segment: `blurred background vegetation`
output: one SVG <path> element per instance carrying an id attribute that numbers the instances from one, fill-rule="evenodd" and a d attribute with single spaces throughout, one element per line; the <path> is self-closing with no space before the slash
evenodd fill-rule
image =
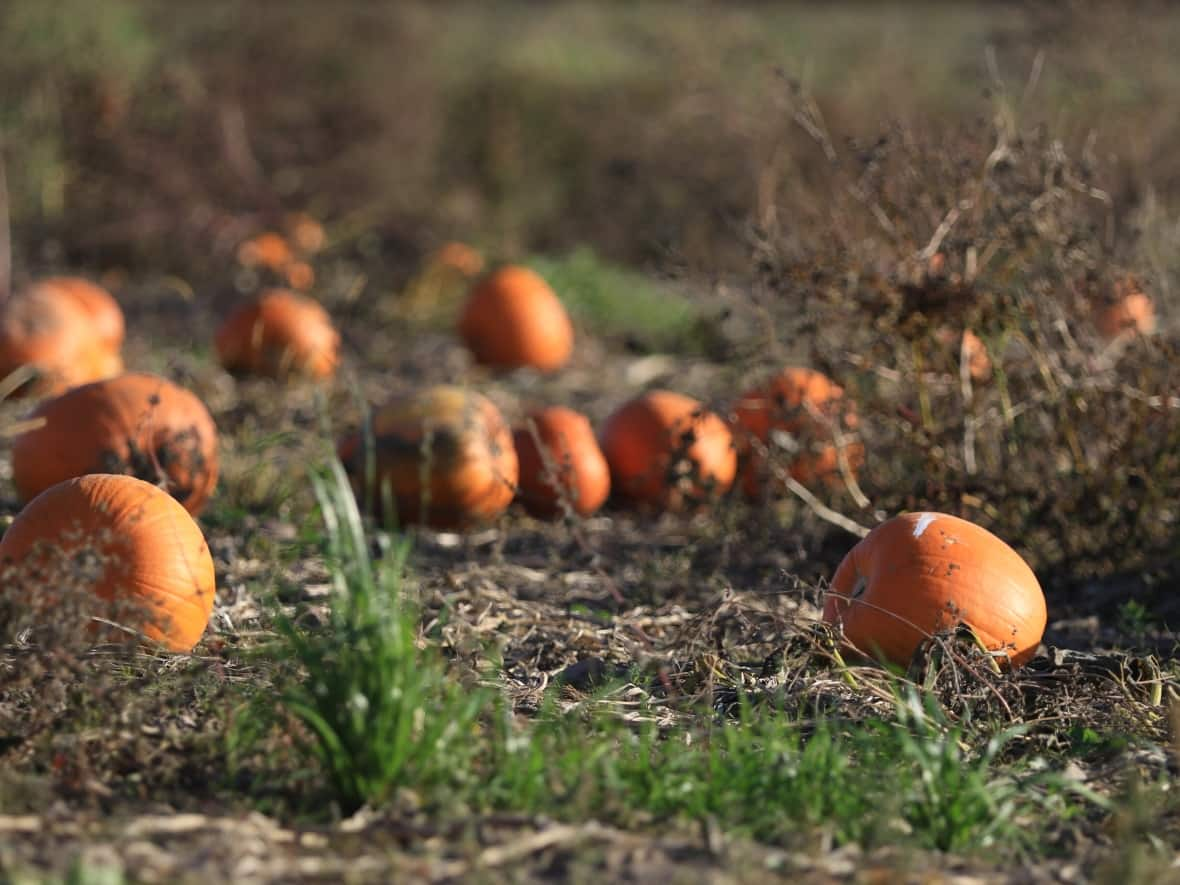
<path id="1" fill-rule="evenodd" d="M 1083 571 L 1081 557 L 1098 550 L 1102 568 L 1142 566 L 1137 551 L 1173 549 L 1176 421 L 1166 397 L 1180 382 L 1174 343 L 1180 243 L 1180 10 L 1166 3 L 1012 3 L 524 2 L 168 2 L 164 0 L 9 0 L 0 7 L 0 115 L 13 221 L 16 281 L 59 270 L 92 274 L 116 288 L 134 324 L 173 347 L 137 356 L 150 367 L 204 350 L 215 318 L 253 285 L 234 262 L 238 244 L 297 210 L 324 221 L 329 245 L 316 266 L 317 291 L 372 375 L 459 371 L 433 351 L 418 358 L 402 339 L 422 258 L 448 239 L 472 243 L 493 260 L 526 260 L 552 280 L 591 344 L 582 358 L 599 363 L 611 349 L 702 358 L 726 374 L 709 396 L 777 363 L 801 361 L 834 375 L 864 403 L 867 438 L 878 454 L 864 484 L 882 511 L 981 500 L 995 527 L 1026 538 L 1041 560 Z M 1162 335 L 1112 363 L 1093 331 L 1087 297 L 1107 290 L 1132 273 L 1155 298 Z M 1004 362 L 994 385 L 969 397 L 959 391 L 957 353 L 930 333 L 972 327 Z M 941 247 L 950 273 L 932 288 L 916 255 Z M 450 333 L 455 303 L 439 302 L 426 325 Z M 978 466 L 951 458 L 967 439 L 979 447 Z"/>
<path id="2" fill-rule="evenodd" d="M 1021 127 L 1044 126 L 1072 153 L 1088 150 L 1101 165 L 1119 224 L 1140 224 L 1145 205 L 1163 217 L 1180 194 L 1180 112 L 1180 12 L 1164 4 L 842 4 L 650 2 L 249 3 L 220 0 L 188 5 L 158 0 L 8 0 L 0 8 L 0 125 L 4 130 L 19 274 L 67 264 L 105 270 L 126 265 L 187 275 L 213 272 L 242 234 L 282 210 L 306 209 L 328 222 L 334 246 L 381 253 L 393 272 L 443 239 L 466 239 L 502 256 L 566 252 L 583 245 L 612 261 L 661 272 L 750 277 L 751 227 L 807 230 L 828 201 L 825 148 L 799 124 L 799 95 L 813 100 L 840 153 L 869 150 L 884 126 L 917 126 L 934 139 L 1000 113 L 1019 114 Z"/>

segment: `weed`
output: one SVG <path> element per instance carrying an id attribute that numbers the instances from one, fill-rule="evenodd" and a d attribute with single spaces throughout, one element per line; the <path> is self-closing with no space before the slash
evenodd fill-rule
<path id="1" fill-rule="evenodd" d="M 434 647 L 418 649 L 416 610 L 402 592 L 402 580 L 409 541 L 380 533 L 375 539 L 380 555 L 372 554 L 350 484 L 341 464 L 337 462 L 310 475 L 324 522 L 324 552 L 333 586 L 328 624 L 312 634 L 282 615 L 275 621 L 282 641 L 280 655 L 298 664 L 305 675 L 283 688 L 277 700 L 310 734 L 302 739 L 302 750 L 320 765 L 331 781 L 344 812 L 388 799 L 398 787 L 411 783 L 415 788 L 450 786 L 465 774 L 478 714 L 487 702 L 482 691 L 470 691 L 448 677 L 444 662 Z"/>
<path id="2" fill-rule="evenodd" d="M 1007 745 L 1028 730 L 1023 726 L 1012 726 L 988 737 L 979 749 L 969 749 L 975 743 L 961 730 L 950 725 L 940 707 L 929 698 L 924 702 L 915 689 L 908 689 L 897 701 L 898 721 L 887 726 L 894 739 L 885 743 L 897 761 L 908 765 L 912 775 L 900 785 L 901 814 L 928 846 L 944 851 L 963 852 L 1007 844 L 1031 851 L 1037 834 L 1034 820 L 1042 812 L 1067 813 L 1069 806 L 1069 793 L 1076 788 L 1054 772 L 1034 770 L 1025 774 L 1000 769 L 996 762 Z M 1079 788 L 1090 801 L 1100 802 L 1099 798 Z"/>
<path id="3" fill-rule="evenodd" d="M 1138 641 L 1142 641 L 1155 622 L 1149 608 L 1137 599 L 1127 599 L 1120 604 L 1117 612 L 1116 623 L 1119 630 L 1133 637 Z"/>

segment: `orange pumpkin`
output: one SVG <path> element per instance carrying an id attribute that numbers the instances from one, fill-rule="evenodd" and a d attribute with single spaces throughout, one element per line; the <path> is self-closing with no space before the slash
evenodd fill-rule
<path id="1" fill-rule="evenodd" d="M 1154 333 L 1156 326 L 1154 303 L 1150 297 L 1142 291 L 1137 281 L 1132 278 L 1125 278 L 1115 283 L 1113 299 L 1106 302 L 1098 302 L 1095 306 L 1095 324 L 1100 334 L 1109 341 L 1133 334 L 1149 335 Z"/>
<path id="2" fill-rule="evenodd" d="M 955 360 L 958 365 L 965 359 L 971 379 L 977 382 L 985 382 L 991 378 L 993 369 L 992 362 L 985 344 L 971 329 L 965 329 L 959 336 L 950 326 L 942 326 L 935 333 L 935 339 L 943 345 L 955 347 Z"/>
<path id="3" fill-rule="evenodd" d="M 174 651 L 190 651 L 206 629 L 215 598 L 215 578 L 212 557 L 200 529 L 180 504 L 159 488 L 131 476 L 91 474 L 51 486 L 31 501 L 17 516 L 0 541 L 0 592 L 12 595 L 9 600 L 36 599 L 55 605 L 59 600 L 44 597 L 71 589 L 105 604 L 97 613 L 135 628 Z"/>
<path id="4" fill-rule="evenodd" d="M 931 512 L 903 514 L 877 526 L 847 554 L 837 570 L 827 593 L 823 617 L 826 622 L 842 627 L 845 639 L 860 652 L 906 667 L 922 640 L 938 632 L 954 629 L 960 622 L 972 628 L 988 650 L 1003 656 L 1016 667 L 1034 656 L 1047 622 L 1045 597 L 1032 570 L 1013 549 L 986 529 L 955 516 Z"/>
<path id="5" fill-rule="evenodd" d="M 295 260 L 295 255 L 290 245 L 282 235 L 274 232 L 264 232 L 245 241 L 238 247 L 237 256 L 239 263 L 246 267 L 260 267 L 276 272 L 280 272 Z"/>
<path id="6" fill-rule="evenodd" d="M 804 484 L 841 482 L 839 455 L 834 439 L 834 428 L 851 435 L 860 424 L 853 403 L 846 397 L 843 389 L 824 374 L 808 368 L 788 367 L 743 395 L 734 408 L 733 421 L 742 457 L 742 488 L 749 498 L 759 498 L 768 489 L 777 490 L 779 486 L 772 477 L 765 455 L 775 457 L 782 448 L 789 476 Z M 850 469 L 855 471 L 863 464 L 864 448 L 857 440 L 847 440 L 842 451 Z"/>
<path id="7" fill-rule="evenodd" d="M 13 442 L 12 457 L 13 482 L 22 501 L 28 501 L 48 487 L 72 477 L 93 473 L 117 473 L 135 476 L 163 487 L 194 515 L 202 509 L 214 489 L 218 474 L 217 430 L 208 411 L 198 397 L 163 378 L 145 374 L 131 373 L 74 388 L 58 397 L 41 403 L 29 417 L 43 419 L 43 424 L 18 436 Z"/>
<path id="8" fill-rule="evenodd" d="M 610 468 L 612 488 L 623 498 L 643 506 L 678 510 L 721 496 L 731 487 L 736 471 L 737 457 L 731 432 L 722 420 L 696 400 L 670 391 L 654 390 L 626 402 L 607 418 L 601 432 L 602 449 Z"/>
<path id="9" fill-rule="evenodd" d="M 422 524 L 438 529 L 463 529 L 499 516 L 514 498 L 518 476 L 518 461 L 510 430 L 495 405 L 484 396 L 459 387 L 440 385 L 409 396 L 396 397 L 371 415 L 371 446 L 366 444 L 366 434 L 356 432 L 341 441 L 338 451 L 359 500 L 381 515 L 386 494 L 396 506 L 396 519 L 402 524 Z"/>
<path id="10" fill-rule="evenodd" d="M 527 512 L 538 518 L 552 518 L 561 514 L 566 506 L 579 515 L 587 516 L 598 510 L 609 496 L 610 472 L 589 421 L 584 415 L 565 407 L 553 406 L 529 414 L 524 426 L 514 431 L 514 440 L 519 462 L 521 500 Z"/>
<path id="11" fill-rule="evenodd" d="M 479 274 L 484 268 L 484 260 L 482 255 L 472 247 L 460 242 L 451 241 L 444 244 L 435 251 L 428 262 L 432 266 L 452 270 L 469 277 L 473 277 Z"/>
<path id="12" fill-rule="evenodd" d="M 232 372 L 250 373 L 279 378 L 298 374 L 322 379 L 332 375 L 337 365 L 340 337 L 323 307 L 313 299 L 282 289 L 272 289 L 263 292 L 258 299 L 232 313 L 221 326 L 216 337 L 216 347 L 221 365 Z"/>
<path id="13" fill-rule="evenodd" d="M 325 244 L 326 236 L 323 226 L 309 214 L 304 212 L 292 212 L 283 217 L 283 226 L 296 249 L 302 253 L 310 255 L 319 252 Z"/>
<path id="14" fill-rule="evenodd" d="M 529 268 L 505 266 L 484 277 L 473 289 L 463 308 L 459 324 L 459 333 L 478 363 L 498 368 L 534 367 L 543 371 L 553 371 L 567 363 L 573 351 L 574 329 L 564 306 L 545 281 Z"/>
<path id="15" fill-rule="evenodd" d="M 122 349 L 125 335 L 125 319 L 121 308 L 113 296 L 104 288 L 81 277 L 59 276 L 41 279 L 34 285 L 50 290 L 58 290 L 81 305 L 90 320 L 92 331 L 103 346 L 116 353 Z"/>
<path id="16" fill-rule="evenodd" d="M 100 345 L 90 349 L 85 359 L 88 363 L 92 377 L 98 380 L 116 377 L 124 372 L 125 366 L 121 352 L 108 350 Z"/>
<path id="17" fill-rule="evenodd" d="M 283 277 L 293 289 L 301 291 L 309 291 L 315 284 L 315 273 L 311 265 L 303 261 L 296 261 L 286 266 L 283 271 Z"/>
<path id="18" fill-rule="evenodd" d="M 122 370 L 122 361 L 117 351 L 110 351 L 97 337 L 94 322 L 80 302 L 73 297 L 63 296 L 62 290 L 39 286 L 34 286 L 4 301 L 0 306 L 0 379 L 24 365 L 32 366 L 37 372 L 36 378 L 16 391 L 16 395 L 52 395 L 77 385 L 109 376 Z"/>

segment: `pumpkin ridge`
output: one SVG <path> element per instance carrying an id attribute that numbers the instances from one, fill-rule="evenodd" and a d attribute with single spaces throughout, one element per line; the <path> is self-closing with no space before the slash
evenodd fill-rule
<path id="1" fill-rule="evenodd" d="M 170 598 L 174 603 L 191 607 L 196 614 L 207 617 L 212 608 L 212 603 L 207 607 L 199 600 L 204 600 L 207 595 L 214 598 L 215 594 L 207 594 L 197 585 L 193 592 L 186 593 L 166 584 L 161 584 L 145 577 L 142 581 L 143 591 L 137 590 L 133 595 L 158 608 L 158 603 L 152 603 L 152 596 L 164 596 Z"/>

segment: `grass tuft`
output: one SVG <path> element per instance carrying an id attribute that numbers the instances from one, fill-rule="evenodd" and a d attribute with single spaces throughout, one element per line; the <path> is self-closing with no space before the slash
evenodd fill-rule
<path id="1" fill-rule="evenodd" d="M 415 788 L 449 787 L 469 769 L 470 737 L 487 697 L 480 691 L 469 691 L 447 677 L 445 664 L 435 647 L 418 648 L 416 611 L 404 593 L 402 584 L 409 540 L 380 533 L 373 539 L 378 554 L 374 556 L 344 468 L 335 461 L 310 475 L 324 523 L 324 551 L 333 587 L 328 624 L 313 633 L 298 626 L 288 617 L 279 617 L 276 624 L 287 657 L 297 663 L 307 676 L 284 687 L 279 703 L 307 729 L 299 748 L 319 765 L 330 780 L 345 813 L 390 798 L 397 788 L 412 783 Z"/>

